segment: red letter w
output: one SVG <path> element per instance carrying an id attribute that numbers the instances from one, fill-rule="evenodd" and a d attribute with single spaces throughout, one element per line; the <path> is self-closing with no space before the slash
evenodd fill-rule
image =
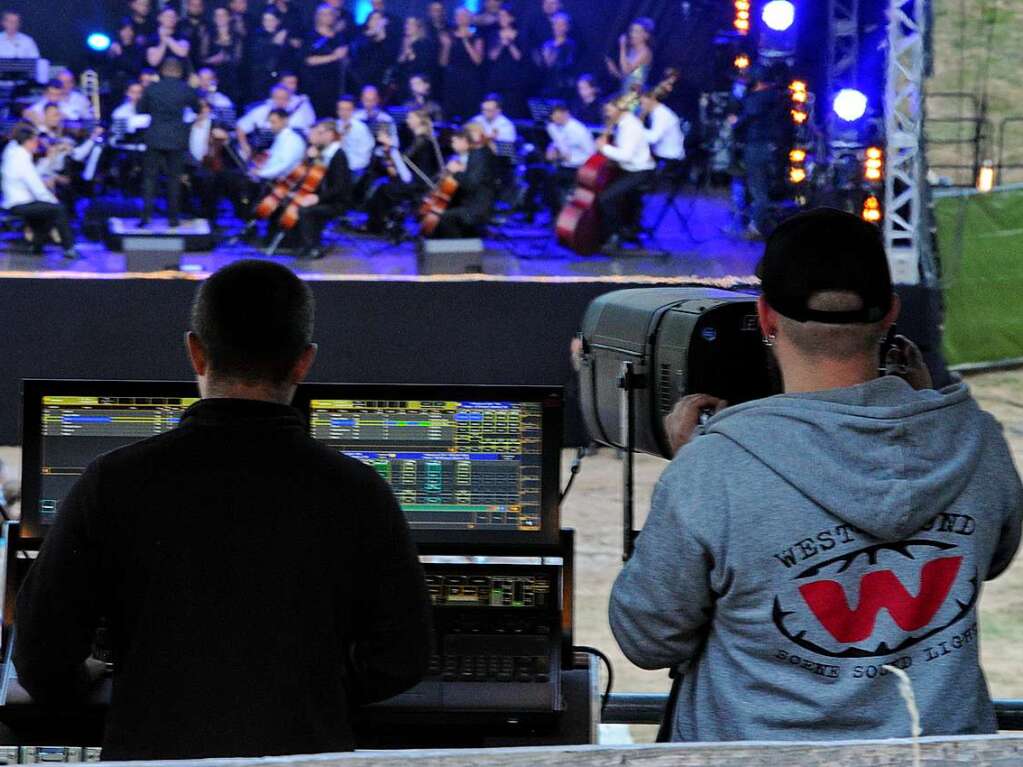
<path id="1" fill-rule="evenodd" d="M 824 580 L 800 586 L 800 593 L 821 624 L 838 642 L 851 643 L 863 641 L 873 634 L 878 611 L 886 608 L 895 622 L 903 631 L 914 631 L 928 625 L 947 597 L 961 565 L 962 557 L 948 557 L 929 562 L 922 568 L 919 595 L 912 597 L 893 572 L 889 570 L 872 572 L 863 576 L 860 583 L 859 604 L 855 610 L 850 609 L 843 586 L 836 581 Z"/>

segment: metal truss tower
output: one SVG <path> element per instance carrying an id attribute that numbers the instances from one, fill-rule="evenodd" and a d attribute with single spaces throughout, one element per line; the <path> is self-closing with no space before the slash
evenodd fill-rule
<path id="1" fill-rule="evenodd" d="M 927 170 L 923 128 L 925 119 L 924 88 L 926 59 L 925 44 L 927 18 L 925 0 L 889 0 L 888 56 L 885 95 L 886 157 L 884 238 L 896 284 L 933 284 L 937 278 L 931 247 L 929 196 L 927 192 Z"/>
<path id="2" fill-rule="evenodd" d="M 827 84 L 826 94 L 834 94 L 841 88 L 855 85 L 858 78 L 859 51 L 860 45 L 859 14 L 860 0 L 828 0 L 829 34 L 828 33 Z"/>

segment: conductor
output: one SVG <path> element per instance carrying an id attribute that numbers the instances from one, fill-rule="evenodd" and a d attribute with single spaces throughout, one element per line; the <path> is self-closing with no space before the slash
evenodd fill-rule
<path id="1" fill-rule="evenodd" d="M 191 107 L 197 114 L 200 110 L 200 101 L 197 93 L 182 80 L 183 66 L 179 59 L 167 58 L 160 68 L 161 79 L 146 88 L 137 106 L 138 114 L 151 114 L 151 123 L 145 134 L 146 151 L 143 162 L 143 189 L 144 205 L 139 227 L 148 226 L 151 220 L 158 176 L 162 170 L 167 176 L 167 203 L 168 225 L 173 228 L 179 225 L 181 178 L 184 171 L 184 161 L 189 145 L 190 127 L 184 120 L 185 107 Z"/>

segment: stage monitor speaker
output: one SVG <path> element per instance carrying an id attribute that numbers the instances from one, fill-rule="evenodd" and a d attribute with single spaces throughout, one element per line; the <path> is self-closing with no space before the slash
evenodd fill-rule
<path id="1" fill-rule="evenodd" d="M 622 436 L 623 410 L 619 383 L 625 362 L 632 362 L 642 384 L 635 395 L 635 446 L 638 451 L 670 458 L 671 452 L 662 421 L 685 394 L 704 393 L 725 399 L 732 405 L 780 392 L 781 388 L 771 357 L 761 340 L 754 295 L 701 287 L 624 289 L 600 296 L 589 305 L 583 319 L 582 332 L 583 351 L 579 379 L 581 411 L 591 438 L 605 445 L 625 448 Z"/>
<path id="2" fill-rule="evenodd" d="M 209 223 L 206 219 L 185 219 L 176 227 L 170 227 L 166 219 L 155 218 L 145 227 L 138 226 L 138 219 L 111 217 L 108 222 L 105 239 L 106 244 L 111 250 L 123 252 L 170 253 L 210 251 L 215 243 Z"/>
<path id="3" fill-rule="evenodd" d="M 468 238 L 466 239 L 423 239 L 418 249 L 418 269 L 420 274 L 432 275 L 437 274 L 481 273 L 483 269 L 484 244 L 480 238 Z"/>

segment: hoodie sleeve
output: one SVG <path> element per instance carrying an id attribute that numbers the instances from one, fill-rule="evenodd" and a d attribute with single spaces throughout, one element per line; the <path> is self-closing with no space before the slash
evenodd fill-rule
<path id="1" fill-rule="evenodd" d="M 609 615 L 612 632 L 625 655 L 640 668 L 651 669 L 674 667 L 689 661 L 697 654 L 703 642 L 712 612 L 714 599 L 711 583 L 714 557 L 694 521 L 694 499 L 688 489 L 690 485 L 678 463 L 686 459 L 680 456 L 661 478 L 654 491 L 650 514 L 638 540 L 634 554 L 615 582 L 611 596 Z"/>
<path id="2" fill-rule="evenodd" d="M 1004 438 L 1000 425 L 996 423 L 1000 445 L 997 450 L 999 461 L 1003 464 L 995 473 L 1006 478 L 1010 486 L 1008 496 L 1005 515 L 987 575 L 985 580 L 990 580 L 1000 576 L 1009 566 L 1021 544 L 1021 527 L 1023 527 L 1023 487 L 1013 461 L 1010 450 Z"/>

